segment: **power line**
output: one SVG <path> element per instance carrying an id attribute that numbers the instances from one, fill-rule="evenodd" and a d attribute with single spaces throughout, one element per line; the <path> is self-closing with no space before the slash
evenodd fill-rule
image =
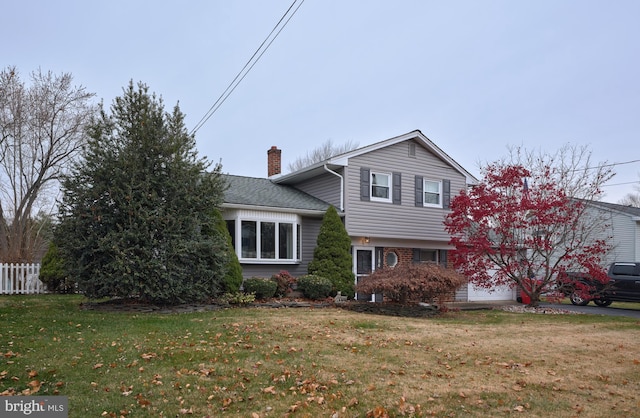
<path id="1" fill-rule="evenodd" d="M 600 187 L 608 187 L 625 185 L 636 184 L 640 184 L 640 181 L 630 181 L 632 182 L 627 182 L 611 184 L 604 184 Z"/>
<path id="2" fill-rule="evenodd" d="M 601 167 L 613 167 L 613 166 L 629 164 L 640 162 L 640 159 L 635 159 L 637 160 L 634 160 L 622 162 L 607 164 L 602 165 Z"/>
<path id="3" fill-rule="evenodd" d="M 614 167 L 619 165 L 623 165 L 636 163 L 640 162 L 640 159 L 635 159 L 637 160 L 632 160 L 628 161 L 611 163 L 607 164 L 603 164 L 598 166 L 587 167 L 577 168 L 579 169 L 568 170 L 568 172 L 575 172 L 589 170 L 600 169 L 606 167 Z"/>
<path id="4" fill-rule="evenodd" d="M 196 133 L 211 117 L 221 106 L 254 66 L 275 40 L 294 15 L 304 2 L 303 0 L 293 9 L 298 0 L 294 0 L 287 10 L 244 66 L 214 103 L 191 131 L 192 135 Z"/>

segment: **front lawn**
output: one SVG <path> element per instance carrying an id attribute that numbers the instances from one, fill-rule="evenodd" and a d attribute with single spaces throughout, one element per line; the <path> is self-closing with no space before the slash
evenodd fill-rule
<path id="1" fill-rule="evenodd" d="M 584 315 L 552 315 L 518 314 L 499 311 L 451 312 L 433 318 L 402 318 L 364 314 L 333 308 L 236 308 L 206 312 L 175 314 L 86 311 L 79 308 L 83 298 L 75 295 L 0 296 L 0 394 L 68 395 L 70 417 L 172 417 L 179 416 L 298 417 L 473 416 L 511 416 L 564 417 L 637 416 L 640 405 L 640 323 L 633 319 Z"/>

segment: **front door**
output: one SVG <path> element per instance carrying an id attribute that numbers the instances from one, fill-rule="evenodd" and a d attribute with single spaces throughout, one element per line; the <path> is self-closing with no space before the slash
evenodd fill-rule
<path id="1" fill-rule="evenodd" d="M 355 263 L 356 279 L 356 284 L 363 277 L 369 274 L 373 271 L 373 259 L 374 253 L 371 248 L 355 248 L 355 255 L 354 259 Z M 356 293 L 356 300 L 375 301 L 375 295 L 367 294 L 360 294 Z"/>

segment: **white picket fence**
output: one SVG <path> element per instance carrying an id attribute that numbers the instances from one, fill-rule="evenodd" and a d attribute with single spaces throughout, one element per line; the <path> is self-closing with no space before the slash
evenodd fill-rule
<path id="1" fill-rule="evenodd" d="M 40 264 L 0 264 L 0 294 L 37 294 L 46 292 L 46 287 L 39 279 Z"/>

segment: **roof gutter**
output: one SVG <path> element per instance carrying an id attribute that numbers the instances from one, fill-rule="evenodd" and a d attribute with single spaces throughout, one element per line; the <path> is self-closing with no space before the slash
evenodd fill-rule
<path id="1" fill-rule="evenodd" d="M 344 213 L 344 180 L 343 176 L 332 170 L 327 167 L 327 163 L 323 165 L 324 170 L 340 178 L 340 211 Z"/>

